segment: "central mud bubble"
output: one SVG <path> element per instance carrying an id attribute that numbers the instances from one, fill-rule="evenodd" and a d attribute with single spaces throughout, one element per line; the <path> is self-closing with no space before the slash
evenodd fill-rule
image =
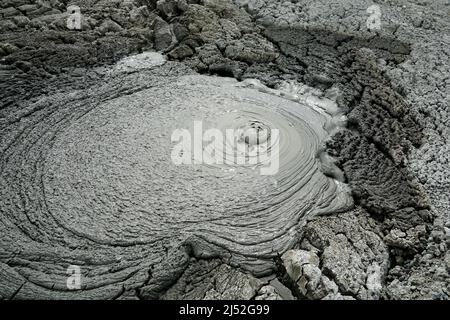
<path id="1" fill-rule="evenodd" d="M 271 135 L 270 128 L 261 123 L 257 121 L 250 121 L 247 125 L 241 128 L 241 133 L 239 137 L 239 142 L 243 142 L 250 146 L 257 146 L 262 144 L 266 142 L 270 139 Z"/>
<path id="2" fill-rule="evenodd" d="M 324 175 L 320 170 L 320 161 L 316 156 L 328 134 L 325 129 L 331 117 L 309 106 L 244 86 L 233 79 L 199 76 L 185 76 L 166 87 L 149 89 L 105 102 L 74 122 L 57 136 L 45 160 L 46 170 L 42 178 L 48 210 L 67 229 L 96 242 L 120 245 L 130 245 L 138 243 L 152 243 L 162 238 L 181 243 L 191 236 L 198 236 L 213 247 L 224 248 L 236 256 L 241 266 L 246 267 L 246 257 L 267 259 L 291 247 L 295 241 L 295 235 L 308 218 L 321 214 L 338 212 L 346 209 L 353 203 L 342 184 Z M 199 162 L 192 165 L 175 165 L 170 157 L 173 146 L 171 135 L 175 130 L 185 128 L 191 131 L 195 121 L 202 121 L 205 131 L 209 128 L 247 130 L 252 129 L 256 132 L 269 129 L 279 129 L 279 169 L 275 175 L 261 175 L 258 167 L 268 164 L 246 165 L 207 165 Z M 243 141 L 251 146 L 269 142 L 269 136 L 246 134 Z M 262 263 L 257 267 L 262 270 L 266 267 Z"/>

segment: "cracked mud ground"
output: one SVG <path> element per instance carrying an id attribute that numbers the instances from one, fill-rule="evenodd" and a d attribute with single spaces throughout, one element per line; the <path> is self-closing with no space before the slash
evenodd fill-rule
<path id="1" fill-rule="evenodd" d="M 371 1 L 181 0 L 49 1 L 2 0 L 0 8 L 0 299 L 448 299 L 450 294 L 450 165 L 449 116 L 450 94 L 450 7 L 448 1 L 376 1 L 381 10 L 381 30 L 369 31 L 365 26 Z M 292 110 L 306 102 L 319 105 L 335 104 L 346 117 L 346 124 L 323 133 L 319 118 L 297 119 L 295 135 L 312 142 L 306 146 L 289 139 L 288 164 L 280 166 L 277 189 L 272 187 L 274 181 L 246 173 L 236 176 L 218 175 L 212 171 L 195 172 L 172 168 L 165 157 L 167 133 L 184 122 L 189 114 L 213 118 L 230 104 L 247 112 L 252 105 L 263 110 L 257 115 L 266 122 L 277 121 L 275 110 Z M 78 5 L 83 15 L 82 30 L 67 31 L 67 6 Z M 73 264 L 81 268 L 81 287 L 75 291 L 67 288 L 67 268 Z M 345 184 L 348 196 L 336 191 Z"/>

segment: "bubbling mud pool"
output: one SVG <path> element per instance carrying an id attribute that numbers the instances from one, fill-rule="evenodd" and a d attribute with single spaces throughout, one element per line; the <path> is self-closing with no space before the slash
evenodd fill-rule
<path id="1" fill-rule="evenodd" d="M 324 174 L 321 150 L 334 127 L 342 124 L 333 101 L 297 95 L 295 86 L 274 90 L 265 87 L 255 80 L 239 82 L 235 79 L 185 74 L 163 85 L 103 99 L 97 104 L 85 109 L 83 96 L 78 104 L 38 108 L 30 120 L 11 121 L 11 132 L 4 134 L 2 168 L 2 217 L 23 231 L 9 234 L 18 245 L 37 240 L 36 251 L 50 243 L 56 248 L 60 246 L 90 251 L 94 255 L 105 259 L 132 256 L 134 260 L 147 259 L 153 264 L 170 247 L 180 246 L 188 239 L 196 238 L 195 255 L 200 257 L 217 256 L 226 252 L 230 263 L 251 271 L 256 275 L 262 275 L 272 268 L 273 258 L 293 246 L 303 225 L 314 216 L 348 210 L 353 204 L 345 184 Z M 191 129 L 195 121 L 201 121 L 204 128 L 235 129 L 250 127 L 279 129 L 279 168 L 274 175 L 262 175 L 260 169 L 265 163 L 249 165 L 195 163 L 191 165 L 177 165 L 170 159 L 174 144 L 170 137 L 176 129 Z M 20 223 L 28 220 L 33 224 L 20 227 Z M 13 147 L 9 141 L 22 141 Z"/>
<path id="2" fill-rule="evenodd" d="M 307 218 L 319 214 L 338 212 L 348 208 L 350 200 L 341 184 L 322 174 L 317 156 L 323 141 L 329 135 L 325 129 L 329 119 L 325 114 L 301 104 L 250 88 L 240 87 L 235 80 L 202 76 L 185 76 L 168 87 L 147 90 L 125 97 L 121 97 L 103 104 L 73 123 L 57 137 L 46 159 L 46 174 L 42 177 L 49 211 L 57 213 L 61 224 L 85 237 L 101 242 L 114 243 L 150 242 L 167 237 L 181 240 L 193 234 L 201 235 L 209 242 L 245 256 L 266 257 L 276 252 L 285 251 L 291 244 L 298 229 Z M 170 138 L 172 132 L 179 128 L 191 128 L 193 123 L 200 120 L 204 123 L 205 128 L 236 129 L 255 121 L 280 131 L 279 142 L 279 169 L 276 175 L 262 176 L 255 166 L 212 166 L 199 163 L 188 166 L 175 166 L 169 157 L 173 146 Z"/>

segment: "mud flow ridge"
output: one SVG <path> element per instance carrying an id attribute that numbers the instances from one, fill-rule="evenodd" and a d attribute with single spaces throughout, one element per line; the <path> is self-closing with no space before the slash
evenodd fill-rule
<path id="1" fill-rule="evenodd" d="M 316 27 L 287 27 L 258 23 L 258 15 L 246 6 L 240 7 L 231 1 L 168 1 L 138 1 L 129 7 L 117 1 L 117 11 L 104 23 L 89 20 L 85 31 L 63 34 L 57 23 L 50 34 L 57 45 L 51 55 L 43 48 L 23 46 L 26 36 L 14 29 L 2 36 L 2 41 L 17 42 L 15 48 L 3 47 L 1 71 L 12 79 L 2 84 L 0 122 L 0 298 L 171 299 L 295 299 L 349 298 L 366 299 L 388 297 L 384 289 L 389 271 L 425 250 L 434 218 L 427 196 L 408 166 L 410 153 L 425 142 L 424 130 L 407 99 L 406 89 L 394 83 L 386 71 L 408 61 L 412 51 L 410 43 L 368 32 L 348 32 Z M 179 128 L 193 133 L 195 121 L 202 121 L 203 129 L 279 129 L 279 167 L 274 175 L 259 174 L 268 163 L 260 162 L 244 166 L 205 164 L 182 166 L 173 164 L 171 134 Z M 67 287 L 67 266 L 79 266 L 82 271 L 82 286 L 74 291 Z M 121 11 L 134 13 L 134 22 L 119 19 Z M 71 62 L 63 59 L 63 48 L 75 56 Z M 240 142 L 251 148 L 255 141 L 248 136 Z M 88 13 L 97 21 L 99 9 L 94 6 Z M 86 44 L 95 39 L 96 47 Z M 264 143 L 275 143 L 273 136 Z"/>

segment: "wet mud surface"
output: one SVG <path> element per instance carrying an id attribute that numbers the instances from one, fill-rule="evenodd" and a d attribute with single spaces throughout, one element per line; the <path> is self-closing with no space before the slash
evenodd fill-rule
<path id="1" fill-rule="evenodd" d="M 372 3 L 364 1 L 188 1 L 42 1 L 35 5 L 23 0 L 2 2 L 0 33 L 0 169 L 0 297 L 6 299 L 283 299 L 449 299 L 449 132 L 448 121 L 450 49 L 448 14 L 448 2 L 381 3 L 383 28 L 376 32 L 366 30 L 367 9 Z M 274 176 L 259 175 L 259 167 L 197 166 L 175 166 L 170 160 L 172 131 L 178 128 L 190 128 L 196 120 L 204 120 L 205 127 L 241 128 L 253 123 L 280 129 L 280 171 Z M 79 5 L 83 14 L 82 31 L 66 31 L 66 7 L 71 4 Z M 82 272 L 81 288 L 74 290 L 67 288 L 67 267 L 79 265 Z"/>

